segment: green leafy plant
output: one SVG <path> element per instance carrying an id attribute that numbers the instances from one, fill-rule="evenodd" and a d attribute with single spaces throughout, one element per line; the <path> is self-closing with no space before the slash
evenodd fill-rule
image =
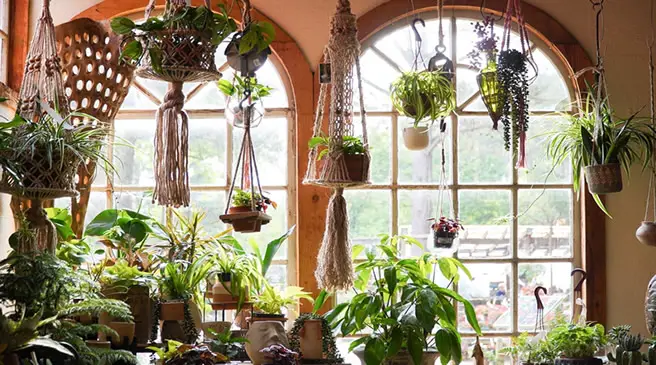
<path id="1" fill-rule="evenodd" d="M 74 268 L 79 268 L 89 261 L 92 254 L 91 246 L 87 243 L 85 239 L 78 239 L 75 234 L 71 226 L 72 222 L 72 217 L 67 209 L 59 208 L 45 208 L 49 220 L 56 226 L 58 237 L 58 244 L 56 250 L 56 257 L 66 262 L 70 266 Z M 105 252 L 102 248 L 92 253 L 99 255 Z"/>
<path id="2" fill-rule="evenodd" d="M 261 52 L 268 48 L 275 38 L 275 30 L 272 24 L 268 22 L 253 21 L 241 32 L 239 32 L 234 36 L 233 41 L 238 41 L 238 46 L 239 54 L 243 55 L 252 51 L 257 52 Z"/>
<path id="3" fill-rule="evenodd" d="M 234 74 L 234 78 L 232 82 L 226 79 L 222 79 L 217 82 L 219 90 L 228 97 L 235 97 L 240 100 L 244 98 L 246 86 L 246 81 L 237 74 Z M 249 78 L 251 92 L 250 96 L 252 101 L 257 101 L 270 95 L 274 88 L 258 83 L 256 77 Z"/>
<path id="4" fill-rule="evenodd" d="M 206 345 L 188 345 L 175 341 L 169 340 L 163 349 L 153 346 L 148 347 L 147 349 L 152 350 L 158 359 L 158 364 L 163 365 L 213 365 L 217 363 L 226 363 L 227 357 L 221 354 L 214 354 Z"/>
<path id="5" fill-rule="evenodd" d="M 640 335 L 637 335 L 630 333 L 632 326 L 624 325 L 620 326 L 614 327 L 609 331 L 607 336 L 609 345 L 610 344 L 616 345 L 615 349 L 615 353 L 608 353 L 608 358 L 610 362 L 616 363 L 619 365 L 641 365 L 643 361 L 643 355 L 640 351 L 642 346 L 646 343 L 644 338 Z M 647 353 L 646 360 L 648 361 L 649 353 Z"/>
<path id="6" fill-rule="evenodd" d="M 587 358 L 594 357 L 595 353 L 602 349 L 607 341 L 604 328 L 601 324 L 575 324 L 563 322 L 556 325 L 548 334 L 547 339 L 552 342 L 557 351 L 558 355 L 564 358 Z"/>
<path id="7" fill-rule="evenodd" d="M 345 155 L 361 155 L 366 153 L 367 148 L 359 137 L 349 136 L 343 136 L 342 150 Z M 329 152 L 332 141 L 330 137 L 326 136 L 317 136 L 310 139 L 308 145 L 310 149 L 321 148 L 316 160 L 322 160 Z"/>
<path id="8" fill-rule="evenodd" d="M 606 99 L 597 102 L 594 89 L 589 90 L 584 100 L 575 114 L 561 113 L 562 119 L 555 123 L 553 128 L 548 134 L 547 155 L 551 158 L 554 166 L 558 166 L 567 160 L 571 162 L 574 188 L 577 192 L 582 188 L 583 180 L 581 176 L 582 169 L 587 166 L 600 164 L 619 163 L 628 176 L 630 176 L 630 167 L 639 161 L 642 165 L 643 169 L 647 168 L 652 156 L 656 143 L 654 139 L 655 131 L 651 126 L 636 118 L 636 114 L 624 120 L 615 117 Z M 595 200 L 600 208 L 608 214 L 599 197 L 594 195 Z M 600 122 L 601 128 L 596 127 Z"/>
<path id="9" fill-rule="evenodd" d="M 218 12 L 214 12 L 204 6 L 198 7 L 185 6 L 173 13 L 166 11 L 163 16 L 150 18 L 138 25 L 129 18 L 119 17 L 112 19 L 111 26 L 114 33 L 125 37 L 121 57 L 135 64 L 140 63 L 145 53 L 148 52 L 154 70 L 161 70 L 162 60 L 162 51 L 157 40 L 160 32 L 168 30 L 192 30 L 202 32 L 206 38 L 211 40 L 213 45 L 218 45 L 237 29 L 236 22 L 230 17 L 224 5 L 220 3 Z"/>
<path id="10" fill-rule="evenodd" d="M 553 364 L 554 360 L 557 356 L 557 351 L 552 342 L 544 338 L 530 337 L 528 333 L 523 333 L 516 337 L 512 338 L 512 345 L 501 350 L 501 353 L 511 356 L 517 363 L 538 365 L 545 364 Z"/>
<path id="11" fill-rule="evenodd" d="M 310 301 L 314 301 L 310 293 L 304 291 L 303 288 L 296 286 L 288 286 L 282 291 L 267 283 L 266 283 L 262 292 L 257 295 L 254 301 L 254 305 L 258 312 L 261 313 L 271 315 L 282 315 L 284 309 L 295 311 L 295 308 L 298 304 L 300 299 L 306 299 Z"/>
<path id="12" fill-rule="evenodd" d="M 452 289 L 435 284 L 438 272 L 451 283 L 457 283 L 462 273 L 471 278 L 468 270 L 456 259 L 445 257 L 437 258 L 428 253 L 416 258 L 400 258 L 401 245 L 422 245 L 413 237 L 380 235 L 381 242 L 366 252 L 366 260 L 356 266 L 355 295 L 349 302 L 338 305 L 325 317 L 343 336 L 361 334 L 365 329 L 369 332 L 351 344 L 350 351 L 359 346 L 364 346 L 365 361 L 369 365 L 378 365 L 404 351 L 409 353 L 415 365 L 421 364 L 425 350 L 434 349 L 438 350 L 443 365 L 451 361 L 459 364 L 462 359 L 460 336 L 458 332 L 458 323 L 452 301 L 462 304 L 467 321 L 477 334 L 481 332 L 472 304 Z M 364 250 L 364 246 L 353 246 L 353 257 L 358 257 Z"/>
<path id="13" fill-rule="evenodd" d="M 233 336 L 232 331 L 227 327 L 224 332 L 218 333 L 212 329 L 208 329 L 213 336 L 214 337 L 209 344 L 211 350 L 225 356 L 231 360 L 235 360 L 243 350 L 243 345 L 249 341 L 245 338 L 237 336 Z"/>
<path id="14" fill-rule="evenodd" d="M 268 206 L 271 206 L 275 209 L 277 209 L 277 203 L 273 201 L 269 198 L 261 195 L 257 192 L 253 194 L 250 190 L 245 190 L 234 188 L 232 196 L 232 207 L 252 207 L 252 203 L 253 197 L 255 200 L 255 206 L 256 210 L 266 212 Z"/>
<path id="15" fill-rule="evenodd" d="M 129 265 L 127 261 L 123 260 L 118 260 L 114 265 L 106 267 L 100 279 L 100 281 L 104 294 L 110 296 L 117 294 L 125 294 L 133 287 L 145 287 L 149 289 L 149 293 L 153 294 L 157 286 L 157 282 L 151 273 L 139 270 L 137 267 Z"/>
<path id="16" fill-rule="evenodd" d="M 182 261 L 170 262 L 165 265 L 161 270 L 161 276 L 159 285 L 162 298 L 166 300 L 179 300 L 186 301 L 194 299 L 198 303 L 202 302 L 200 290 L 200 285 L 204 282 L 212 268 L 211 262 L 204 256 L 197 259 L 192 263 Z"/>
<path id="17" fill-rule="evenodd" d="M 401 114 L 410 118 L 413 118 L 415 127 L 422 122 L 433 121 L 449 116 L 455 109 L 456 105 L 455 98 L 455 91 L 452 82 L 444 73 L 437 71 L 412 71 L 404 73 L 396 80 L 391 84 L 391 96 L 392 102 L 396 110 Z"/>

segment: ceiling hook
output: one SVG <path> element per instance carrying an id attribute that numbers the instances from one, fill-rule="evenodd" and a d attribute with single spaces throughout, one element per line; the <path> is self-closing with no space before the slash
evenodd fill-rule
<path id="1" fill-rule="evenodd" d="M 416 42 L 422 42 L 422 39 L 420 34 L 417 28 L 417 24 L 421 24 L 425 29 L 425 21 L 421 18 L 417 17 L 419 18 L 414 19 L 411 26 L 415 35 L 415 38 Z"/>

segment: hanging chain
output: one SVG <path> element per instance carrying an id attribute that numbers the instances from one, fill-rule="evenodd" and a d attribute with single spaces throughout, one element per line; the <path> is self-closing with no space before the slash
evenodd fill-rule
<path id="1" fill-rule="evenodd" d="M 243 0 L 244 6 L 242 16 L 242 30 L 246 29 L 251 22 L 252 22 L 251 15 L 251 7 L 250 0 Z"/>

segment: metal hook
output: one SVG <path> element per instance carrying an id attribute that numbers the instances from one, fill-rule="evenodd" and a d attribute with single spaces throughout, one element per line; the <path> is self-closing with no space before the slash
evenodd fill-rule
<path id="1" fill-rule="evenodd" d="M 572 278 L 576 273 L 580 273 L 581 277 L 574 289 L 574 292 L 582 292 L 582 286 L 587 277 L 587 274 L 583 269 L 577 268 L 573 270 L 572 270 L 571 274 Z"/>
<path id="2" fill-rule="evenodd" d="M 546 288 L 541 286 L 537 286 L 535 290 L 534 289 L 534 293 L 537 303 L 537 307 L 539 310 L 544 308 L 543 302 L 541 300 L 540 296 L 540 292 L 541 292 L 545 295 L 547 295 L 547 290 Z"/>
<path id="3" fill-rule="evenodd" d="M 414 19 L 411 26 L 415 35 L 415 38 L 416 42 L 422 42 L 422 39 L 420 34 L 417 28 L 417 24 L 420 23 L 425 29 L 425 21 L 421 18 L 417 18 L 415 19 Z"/>

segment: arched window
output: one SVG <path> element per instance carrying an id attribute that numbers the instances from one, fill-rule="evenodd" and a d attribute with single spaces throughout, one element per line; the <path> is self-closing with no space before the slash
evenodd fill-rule
<path id="1" fill-rule="evenodd" d="M 0 0 L 0 82 L 7 83 L 8 73 L 9 45 L 9 27 L 10 21 L 9 17 L 10 13 L 10 0 Z"/>
<path id="2" fill-rule="evenodd" d="M 154 187 L 153 160 L 154 153 L 155 113 L 167 90 L 167 83 L 136 77 L 113 125 L 114 142 L 108 152 L 116 170 L 115 176 L 107 176 L 99 169 L 93 186 L 86 218 L 86 224 L 102 210 L 113 207 L 137 210 L 162 220 L 166 219 L 165 208 L 152 204 L 150 193 Z M 187 83 L 183 86 L 186 97 L 185 109 L 189 116 L 189 167 L 191 191 L 191 207 L 201 209 L 206 215 L 203 225 L 208 233 L 217 234 L 228 228 L 218 219 L 224 212 L 243 133 L 242 129 L 233 127 L 224 117 L 225 97 L 214 83 Z M 293 185 L 296 181 L 295 160 L 291 145 L 295 126 L 293 122 L 286 82 L 278 71 L 277 61 L 274 54 L 257 73 L 259 83 L 273 87 L 272 94 L 263 100 L 266 110 L 265 119 L 252 133 L 262 187 L 277 204 L 277 209 L 267 211 L 274 218 L 257 234 L 234 234 L 244 245 L 250 238 L 263 245 L 284 234 L 295 221 L 295 200 Z M 293 272 L 293 244 L 285 244 L 280 250 L 268 274 L 272 283 L 283 286 L 293 283 L 295 279 Z M 217 51 L 216 62 L 225 79 L 233 80 L 233 70 L 229 68 L 224 54 L 227 44 L 223 43 Z"/>
<path id="3" fill-rule="evenodd" d="M 466 263 L 474 277 L 472 281 L 463 279 L 457 289 L 474 304 L 485 335 L 483 346 L 492 361 L 509 342 L 509 338 L 521 332 L 535 330 L 535 305 L 534 288 L 539 285 L 546 287 L 550 293 L 543 297 L 546 321 L 561 313 L 569 316 L 573 307 L 570 271 L 579 261 L 579 211 L 573 190 L 570 166 L 563 166 L 552 171 L 550 162 L 545 156 L 544 132 L 550 129 L 559 111 L 568 111 L 575 99 L 566 66 L 539 37 L 531 37 L 533 54 L 539 68 L 539 76 L 530 87 L 530 106 L 531 114 L 527 148 L 528 168 L 517 170 L 511 153 L 505 151 L 502 130 L 495 131 L 478 92 L 476 77 L 478 70 L 470 68 L 467 56 L 476 40 L 473 24 L 481 19 L 480 13 L 461 10 L 447 10 L 444 25 L 447 54 L 454 62 L 457 99 L 457 109 L 447 120 L 445 151 L 448 188 L 444 214 L 458 217 L 465 227 L 456 256 Z M 371 144 L 373 185 L 345 192 L 353 244 L 371 245 L 378 241 L 376 234 L 383 232 L 411 235 L 427 242 L 431 236 L 429 218 L 436 217 L 440 182 L 441 148 L 439 141 L 439 122 L 431 127 L 431 146 L 425 151 L 411 152 L 403 146 L 402 130 L 413 122 L 395 112 L 390 100 L 390 85 L 402 72 L 411 70 L 414 57 L 414 36 L 410 24 L 415 16 L 409 15 L 383 28 L 363 42 L 361 57 L 369 138 Z M 438 23 L 435 11 L 418 14 L 426 21 L 426 28 L 419 27 L 423 40 L 422 54 L 425 61 L 433 57 L 438 41 Z M 470 350 L 475 339 L 460 311 L 460 329 L 463 333 L 463 350 Z M 494 33 L 502 35 L 502 23 L 498 22 Z M 448 213 L 451 205 L 455 213 Z"/>

